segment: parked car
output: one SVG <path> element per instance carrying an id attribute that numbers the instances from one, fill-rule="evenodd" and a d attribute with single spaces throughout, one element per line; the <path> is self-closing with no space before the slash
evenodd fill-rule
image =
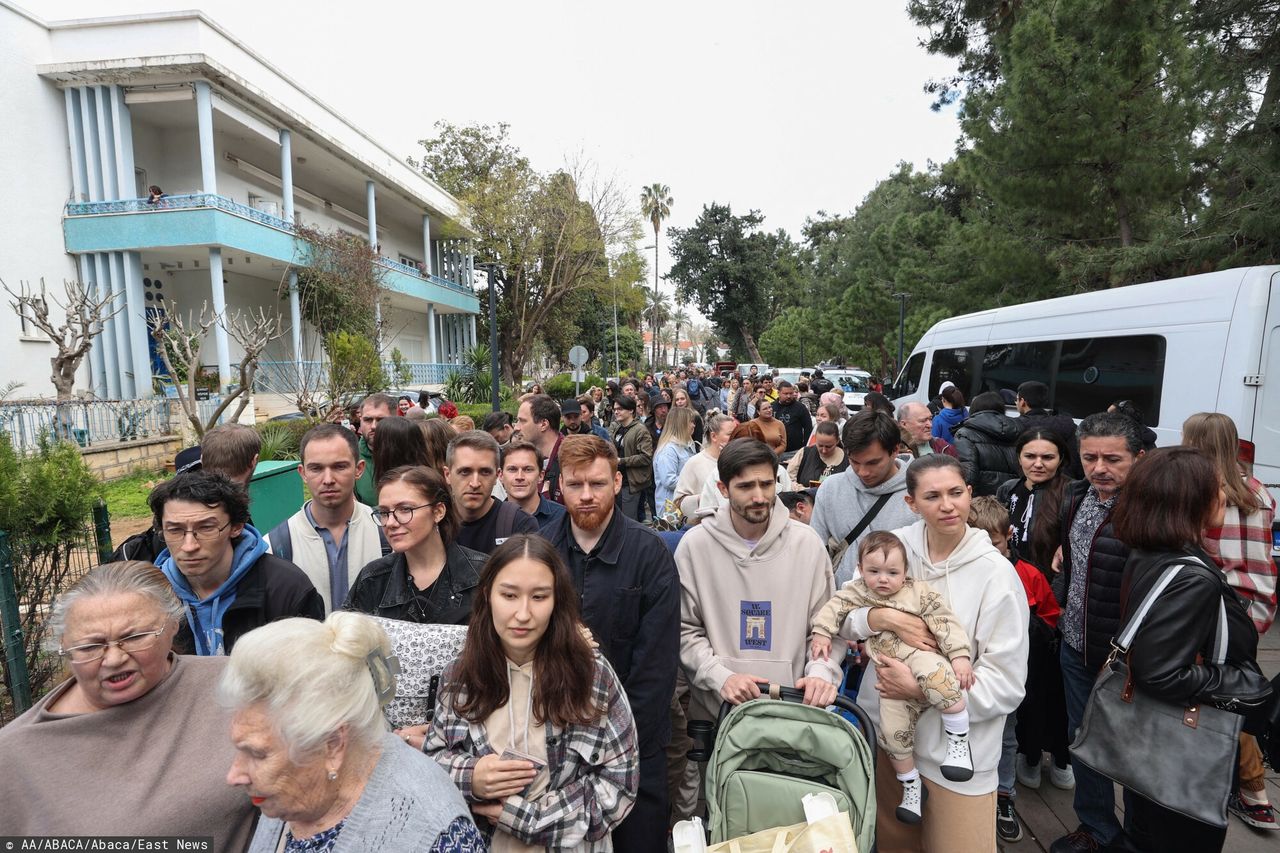
<path id="1" fill-rule="evenodd" d="M 858 370 L 849 370 L 827 375 L 842 391 L 845 406 L 852 412 L 857 412 L 861 410 L 864 404 L 866 394 L 872 390 L 871 385 L 872 378 L 869 372 Z"/>

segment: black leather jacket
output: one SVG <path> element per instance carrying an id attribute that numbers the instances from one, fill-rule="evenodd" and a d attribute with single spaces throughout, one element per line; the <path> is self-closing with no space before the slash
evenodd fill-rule
<path id="1" fill-rule="evenodd" d="M 1204 563 L 1203 567 L 1189 562 L 1155 601 L 1131 644 L 1129 663 L 1136 687 L 1148 693 L 1174 703 L 1204 702 L 1219 705 L 1228 698 L 1254 695 L 1264 680 L 1259 676 L 1256 661 L 1258 634 L 1238 593 L 1228 586 L 1209 556 L 1190 550 Z M 1133 551 L 1127 561 L 1122 592 L 1124 612 L 1122 624 L 1126 624 L 1175 554 Z M 1215 665 L 1211 661 L 1219 610 L 1217 604 L 1221 597 L 1226 605 L 1227 641 L 1225 665 Z M 1198 654 L 1205 662 L 1197 663 Z"/>
<path id="2" fill-rule="evenodd" d="M 415 622 L 419 621 L 406 558 L 403 554 L 393 553 L 366 564 L 352 583 L 343 608 L 381 617 Z M 439 589 L 441 608 L 434 618 L 434 624 L 466 625 L 468 621 L 481 570 L 488 556 L 450 542 L 446 547 L 447 588 Z"/>

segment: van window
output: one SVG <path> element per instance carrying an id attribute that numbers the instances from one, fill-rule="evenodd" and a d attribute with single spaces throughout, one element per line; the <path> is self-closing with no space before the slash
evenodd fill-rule
<path id="1" fill-rule="evenodd" d="M 914 394 L 919 388 L 923 372 L 925 353 L 920 352 L 911 356 L 896 380 L 894 392 L 895 396 L 903 396 Z"/>
<path id="2" fill-rule="evenodd" d="M 1110 404 L 1120 400 L 1130 400 L 1142 411 L 1148 425 L 1158 424 L 1163 380 L 1166 340 L 1160 335 L 1091 338 L 1062 341 L 1053 404 L 1059 412 L 1082 418 L 1090 414 L 1105 411 Z"/>
<path id="3" fill-rule="evenodd" d="M 974 373 L 977 368 L 982 347 L 947 349 L 935 350 L 929 374 L 929 381 L 926 393 L 931 396 L 936 395 L 944 382 L 950 381 L 964 394 L 966 401 L 972 397 Z"/>
<path id="4" fill-rule="evenodd" d="M 999 391 L 1007 389 L 1015 392 L 1023 382 L 1034 380 L 1050 385 L 1058 341 L 1035 342 L 988 344 L 984 353 L 980 384 L 981 391 Z"/>

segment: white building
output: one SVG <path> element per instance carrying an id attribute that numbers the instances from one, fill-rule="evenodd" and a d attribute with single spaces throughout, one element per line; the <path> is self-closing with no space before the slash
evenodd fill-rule
<path id="1" fill-rule="evenodd" d="M 120 293 L 124 308 L 97 339 L 77 386 L 105 400 L 151 396 L 157 361 L 146 326 L 148 314 L 175 304 L 179 312 L 262 307 L 282 313 L 291 331 L 271 346 L 263 377 L 266 382 L 321 359 L 317 335 L 298 314 L 295 264 L 305 263 L 306 244 L 295 235 L 294 223 L 325 231 L 341 229 L 377 245 L 392 306 L 383 313 L 384 355 L 397 347 L 412 365 L 414 385 L 440 382 L 474 340 L 476 311 L 466 225 L 456 200 L 199 11 L 49 22 L 0 0 L 0 97 L 9 118 L 0 137 L 0 277 L 11 286 L 45 279 L 56 296 L 64 279 L 80 279 L 104 293 Z M 48 359 L 56 349 L 5 305 L 0 308 L 0 382 L 20 381 L 20 396 L 52 395 Z M 240 353 L 223 328 L 215 327 L 202 359 L 228 384 Z M 147 203 L 147 187 L 158 184 L 167 196 L 158 204 Z"/>

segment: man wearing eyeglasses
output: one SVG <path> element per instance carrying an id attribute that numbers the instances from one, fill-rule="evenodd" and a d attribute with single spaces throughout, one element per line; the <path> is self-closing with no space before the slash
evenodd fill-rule
<path id="1" fill-rule="evenodd" d="M 324 619 L 324 602 L 305 572 L 292 563 L 268 553 L 265 538 L 248 522 L 248 497 L 244 489 L 220 475 L 203 472 L 183 473 L 157 486 L 148 498 L 155 524 L 166 545 L 155 561 L 169 580 L 187 613 L 173 647 L 181 653 L 205 655 L 228 655 L 237 639 L 248 631 L 278 619 L 299 616 Z"/>

